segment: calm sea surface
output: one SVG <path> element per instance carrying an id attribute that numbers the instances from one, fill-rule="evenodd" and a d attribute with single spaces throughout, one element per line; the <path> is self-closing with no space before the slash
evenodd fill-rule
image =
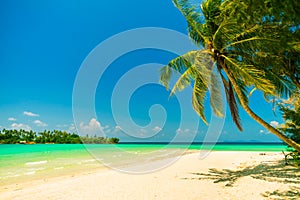
<path id="1" fill-rule="evenodd" d="M 36 178 L 44 178 L 62 175 L 84 169 L 89 170 L 101 168 L 105 168 L 101 160 L 108 162 L 108 157 L 110 162 L 118 160 L 120 165 L 126 164 L 126 160 L 132 160 L 137 157 L 144 158 L 148 156 L 148 160 L 144 159 L 144 161 L 149 161 L 149 158 L 161 159 L 169 156 L 179 151 L 182 153 L 188 150 L 212 149 L 216 151 L 268 151 L 279 152 L 283 150 L 286 151 L 286 146 L 282 144 L 224 144 L 208 145 L 194 144 L 190 145 L 176 144 L 169 145 L 165 144 L 128 144 L 106 145 L 96 145 L 92 144 L 86 145 L 78 144 L 51 144 L 47 145 L 43 144 L 38 144 L 34 145 L 0 145 L 0 185 L 12 183 L 21 179 L 28 180 Z"/>

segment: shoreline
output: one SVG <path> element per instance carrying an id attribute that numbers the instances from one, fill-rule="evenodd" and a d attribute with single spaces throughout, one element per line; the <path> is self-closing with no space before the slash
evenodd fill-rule
<path id="1" fill-rule="evenodd" d="M 236 199 L 240 199 L 242 194 L 243 199 L 267 199 L 274 198 L 279 195 L 282 199 L 287 192 L 300 191 L 300 169 L 284 165 L 284 159 L 281 152 L 218 151 L 213 151 L 205 158 L 199 159 L 200 151 L 194 151 L 181 156 L 177 161 L 170 165 L 154 172 L 141 174 L 131 174 L 113 170 L 106 167 L 100 169 L 88 170 L 84 169 L 80 172 L 76 172 L 61 176 L 27 182 L 1 186 L 0 194 L 3 199 L 102 199 L 200 199 Z M 156 162 L 146 163 L 148 166 Z"/>

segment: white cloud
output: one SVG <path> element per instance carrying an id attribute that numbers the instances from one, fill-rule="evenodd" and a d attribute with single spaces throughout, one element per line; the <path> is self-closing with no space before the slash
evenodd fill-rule
<path id="1" fill-rule="evenodd" d="M 179 127 L 176 131 L 177 134 L 181 134 L 182 132 L 182 131 Z"/>
<path id="2" fill-rule="evenodd" d="M 28 111 L 24 111 L 23 114 L 27 116 L 34 117 L 38 117 L 39 115 L 40 114 L 36 114 Z"/>
<path id="3" fill-rule="evenodd" d="M 260 130 L 260 133 L 264 133 L 264 130 Z"/>
<path id="4" fill-rule="evenodd" d="M 71 124 L 57 124 L 56 126 L 59 130 L 69 132 L 69 131 L 72 132 L 76 131 L 76 127 L 75 127 L 74 123 L 69 123 Z"/>
<path id="5" fill-rule="evenodd" d="M 122 131 L 121 127 L 117 125 L 114 127 L 113 133 L 116 133 Z"/>
<path id="6" fill-rule="evenodd" d="M 27 130 L 31 130 L 31 127 L 28 125 L 20 123 L 21 124 L 14 123 L 12 125 L 11 123 L 11 128 L 19 130 L 19 129 L 23 129 L 29 131 Z"/>
<path id="7" fill-rule="evenodd" d="M 109 129 L 109 127 L 110 126 L 106 125 L 102 128 L 107 129 Z"/>
<path id="8" fill-rule="evenodd" d="M 70 124 L 69 129 L 69 131 L 74 131 L 76 128 L 74 124 Z"/>
<path id="9" fill-rule="evenodd" d="M 35 124 L 40 127 L 42 127 L 49 126 L 47 124 L 39 120 L 35 120 L 34 123 Z"/>
<path id="10" fill-rule="evenodd" d="M 157 126 L 156 126 L 151 130 L 155 132 L 159 132 L 163 129 L 161 127 Z"/>
<path id="11" fill-rule="evenodd" d="M 103 131 L 106 133 L 111 133 L 112 131 L 112 130 L 109 125 L 105 125 L 103 128 Z"/>
<path id="12" fill-rule="evenodd" d="M 146 129 L 142 128 L 137 132 L 137 136 L 139 136 L 144 137 L 148 135 L 148 131 Z"/>
<path id="13" fill-rule="evenodd" d="M 141 127 L 140 132 L 144 134 L 145 133 L 147 133 L 147 130 L 143 128 L 142 129 Z"/>
<path id="14" fill-rule="evenodd" d="M 191 130 L 189 129 L 184 129 L 178 128 L 176 131 L 177 134 L 183 134 L 183 133 L 187 134 L 191 132 Z"/>
<path id="15" fill-rule="evenodd" d="M 55 126 L 58 128 L 65 128 L 70 126 L 67 124 L 59 124 Z M 72 124 L 71 123 L 71 125 L 72 125 Z"/>
<path id="16" fill-rule="evenodd" d="M 261 129 L 259 132 L 261 133 L 259 134 L 265 134 L 266 135 L 270 134 L 270 132 L 266 130 Z M 277 124 L 275 123 L 274 123 L 275 125 Z M 273 125 L 272 124 L 272 126 L 273 126 Z"/>
<path id="17" fill-rule="evenodd" d="M 279 122 L 275 121 L 271 121 L 270 124 L 271 126 L 276 127 L 279 125 Z"/>
<path id="18" fill-rule="evenodd" d="M 8 121 L 16 121 L 18 119 L 11 117 L 10 118 L 9 116 Z"/>
<path id="19" fill-rule="evenodd" d="M 95 134 L 101 132 L 99 133 L 103 133 L 104 127 L 101 126 L 101 123 L 94 118 L 92 118 L 89 122 L 89 124 L 85 125 L 84 122 L 81 122 L 79 126 L 80 130 L 81 133 L 86 134 Z"/>

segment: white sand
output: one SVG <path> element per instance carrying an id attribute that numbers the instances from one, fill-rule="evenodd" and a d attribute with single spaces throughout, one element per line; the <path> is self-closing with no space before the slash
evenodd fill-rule
<path id="1" fill-rule="evenodd" d="M 20 199 L 66 199 L 75 200 L 82 199 L 123 199 L 198 199 L 228 199 L 232 200 L 237 199 L 257 199 L 300 199 L 300 170 L 289 166 L 285 166 L 282 161 L 283 157 L 282 153 L 266 152 L 264 156 L 257 152 L 212 152 L 209 156 L 204 159 L 199 159 L 199 152 L 182 156 L 177 162 L 170 166 L 156 172 L 139 175 L 128 174 L 108 169 L 107 170 L 89 171 L 86 170 L 79 174 L 71 174 L 67 176 L 43 180 L 39 180 L 28 183 L 21 183 L 5 186 L 0 188 L 0 199 L 11 199 L 15 200 Z M 212 173 L 211 169 L 219 170 Z"/>

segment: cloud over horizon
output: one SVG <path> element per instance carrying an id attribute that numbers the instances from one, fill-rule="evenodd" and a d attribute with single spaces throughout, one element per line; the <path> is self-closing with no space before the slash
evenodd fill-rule
<path id="1" fill-rule="evenodd" d="M 261 129 L 259 132 L 262 133 L 264 133 L 264 130 Z"/>
<path id="2" fill-rule="evenodd" d="M 35 120 L 34 123 L 35 124 L 40 127 L 42 127 L 49 126 L 47 124 L 39 120 Z"/>
<path id="3" fill-rule="evenodd" d="M 33 117 L 37 117 L 40 115 L 38 114 L 27 111 L 24 111 L 23 114 L 27 116 Z"/>
<path id="4" fill-rule="evenodd" d="M 102 134 L 103 136 L 104 132 L 104 127 L 102 127 L 101 123 L 94 118 L 92 118 L 86 126 L 84 123 L 85 122 L 81 122 L 79 126 L 79 132 L 82 134 Z"/>
<path id="5" fill-rule="evenodd" d="M 16 121 L 18 119 L 11 117 L 10 118 L 9 116 L 8 121 Z"/>
<path id="6" fill-rule="evenodd" d="M 18 130 L 23 129 L 27 131 L 32 130 L 30 126 L 26 124 L 18 123 L 20 124 L 16 123 L 12 123 L 14 124 L 11 124 L 11 128 Z"/>
<path id="7" fill-rule="evenodd" d="M 157 126 L 156 126 L 151 130 L 155 132 L 159 132 L 163 129 L 161 127 Z"/>
<path id="8" fill-rule="evenodd" d="M 187 134 L 191 132 L 191 130 L 189 129 L 184 129 L 184 130 L 180 128 L 179 127 L 176 131 L 176 134 L 183 134 L 183 133 Z"/>

